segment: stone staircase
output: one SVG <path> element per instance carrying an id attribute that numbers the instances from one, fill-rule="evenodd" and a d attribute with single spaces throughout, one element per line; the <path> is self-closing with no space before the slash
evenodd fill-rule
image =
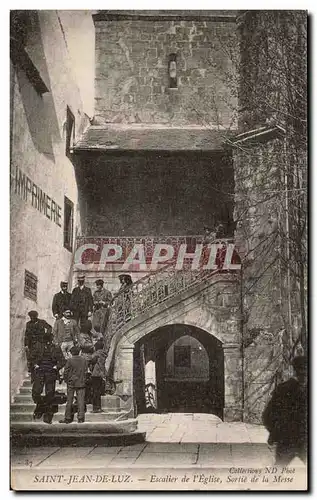
<path id="1" fill-rule="evenodd" d="M 68 424 L 62 424 L 58 422 L 64 417 L 65 405 L 60 405 L 58 413 L 54 415 L 52 424 L 32 420 L 35 406 L 32 399 L 30 378 L 26 378 L 23 383 L 11 406 L 11 439 L 14 444 L 27 445 L 59 444 L 64 445 L 81 444 L 123 445 L 145 441 L 145 433 L 137 432 L 137 421 L 133 415 L 133 405 L 128 409 L 130 402 L 124 399 L 125 393 L 120 394 L 120 383 L 116 395 L 102 397 L 103 414 L 93 414 L 91 405 L 87 405 L 85 423 L 79 424 L 75 422 Z M 228 272 L 207 270 L 192 271 L 189 264 L 180 271 L 175 270 L 174 264 L 170 264 L 157 271 L 148 274 L 135 282 L 126 291 L 117 293 L 112 302 L 108 326 L 107 340 L 105 348 L 109 353 L 106 365 L 107 371 L 111 374 L 112 362 L 115 356 L 116 338 L 130 328 L 135 327 L 145 314 L 151 315 L 155 308 L 162 304 L 164 309 L 169 307 L 169 301 L 180 297 L 190 289 L 194 291 L 198 286 L 212 286 L 214 280 L 217 280 L 220 273 L 223 281 L 233 281 L 237 278 Z M 62 384 L 57 384 L 56 389 L 66 393 L 66 387 Z"/>
<path id="2" fill-rule="evenodd" d="M 121 399 L 116 396 L 102 396 L 103 413 L 92 413 L 92 405 L 88 405 L 85 417 L 85 423 L 78 424 L 76 420 L 70 424 L 62 424 L 58 421 L 64 418 L 65 405 L 59 405 L 59 411 L 54 415 L 52 424 L 47 424 L 41 421 L 33 421 L 33 414 L 35 405 L 32 399 L 32 386 L 29 376 L 24 381 L 10 408 L 10 418 L 11 442 L 13 446 L 19 446 L 64 445 L 83 445 L 100 444 L 104 446 L 114 446 L 144 442 L 146 433 L 137 432 L 137 420 L 131 417 L 121 407 Z M 56 384 L 56 390 L 66 393 L 66 384 Z"/>

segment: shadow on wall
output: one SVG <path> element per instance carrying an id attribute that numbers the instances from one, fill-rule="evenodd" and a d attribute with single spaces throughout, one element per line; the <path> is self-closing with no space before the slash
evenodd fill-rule
<path id="1" fill-rule="evenodd" d="M 48 71 L 44 49 L 41 37 L 41 30 L 37 12 L 32 11 L 29 15 L 31 18 L 26 21 L 23 17 L 20 22 L 27 24 L 24 28 L 27 32 L 25 41 L 20 50 L 31 60 L 39 63 L 35 66 L 49 91 L 44 93 L 37 90 L 28 78 L 25 72 L 17 61 L 13 61 L 15 71 L 19 90 L 28 126 L 34 146 L 38 152 L 45 155 L 50 161 L 55 161 L 54 154 L 53 143 L 61 140 L 56 111 L 51 91 L 51 84 Z M 28 57 L 29 51 L 33 58 Z M 15 34 L 11 32 L 11 38 Z M 17 130 L 17 124 L 15 124 L 15 130 Z M 30 45 L 30 49 L 28 52 L 28 45 Z"/>
<path id="2" fill-rule="evenodd" d="M 246 421 L 258 424 L 262 424 L 262 414 L 267 404 L 276 385 L 282 381 L 283 359 L 283 348 L 281 335 L 274 335 L 263 331 L 259 333 L 255 339 L 246 347 L 245 352 L 245 411 Z"/>

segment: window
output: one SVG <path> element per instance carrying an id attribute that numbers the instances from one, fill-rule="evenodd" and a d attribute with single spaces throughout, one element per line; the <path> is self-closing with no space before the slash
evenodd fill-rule
<path id="1" fill-rule="evenodd" d="M 24 286 L 24 297 L 26 297 L 36 302 L 37 300 L 37 292 L 38 278 L 32 273 L 26 270 L 25 269 Z"/>
<path id="2" fill-rule="evenodd" d="M 66 156 L 69 156 L 71 152 L 73 146 L 75 134 L 75 119 L 73 114 L 68 106 L 67 106 L 66 127 Z"/>
<path id="3" fill-rule="evenodd" d="M 174 53 L 169 55 L 169 62 L 168 66 L 169 76 L 169 88 L 173 88 L 176 89 L 177 87 L 177 70 L 176 57 L 176 53 L 175 55 Z"/>
<path id="4" fill-rule="evenodd" d="M 64 247 L 68 250 L 72 252 L 73 248 L 73 229 L 74 209 L 74 205 L 72 201 L 70 201 L 65 195 L 64 200 Z"/>
<path id="5" fill-rule="evenodd" d="M 191 347 L 189 346 L 174 346 L 174 367 L 177 368 L 190 368 L 191 366 Z"/>

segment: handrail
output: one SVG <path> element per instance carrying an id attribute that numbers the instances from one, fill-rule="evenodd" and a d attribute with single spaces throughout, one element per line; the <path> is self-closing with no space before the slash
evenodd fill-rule
<path id="1" fill-rule="evenodd" d="M 108 340 L 129 321 L 153 307 L 171 298 L 192 287 L 205 282 L 215 275 L 224 272 L 217 269 L 212 271 L 203 269 L 197 270 L 192 270 L 190 264 L 181 270 L 176 270 L 173 263 L 172 263 L 157 271 L 149 274 L 120 291 L 112 300 L 107 332 Z"/>

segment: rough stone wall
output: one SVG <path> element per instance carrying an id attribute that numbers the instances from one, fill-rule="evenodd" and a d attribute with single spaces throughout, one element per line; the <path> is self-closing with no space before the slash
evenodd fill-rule
<path id="1" fill-rule="evenodd" d="M 297 212 L 300 200 L 305 200 L 304 185 L 296 182 L 297 176 L 305 178 L 305 156 L 306 152 L 305 119 L 306 100 L 305 77 L 305 13 L 301 11 L 250 11 L 240 17 L 241 55 L 240 78 L 240 105 L 239 132 L 247 132 L 264 125 L 279 126 L 285 130 L 285 136 L 261 143 L 255 138 L 234 149 L 235 191 L 235 218 L 237 222 L 236 239 L 239 247 L 244 249 L 243 274 L 243 301 L 245 353 L 245 405 L 246 417 L 252 421 L 259 419 L 274 385 L 291 374 L 290 360 L 294 355 L 293 344 L 300 334 L 300 315 L 299 284 L 296 280 L 299 258 L 297 241 L 301 229 L 305 235 L 305 222 L 298 222 Z M 305 211 L 304 202 L 301 207 L 303 220 Z"/>
<path id="2" fill-rule="evenodd" d="M 231 22 L 201 21 L 187 19 L 171 20 L 160 20 L 155 20 L 125 20 L 95 21 L 96 37 L 95 123 L 166 123 L 176 125 L 189 125 L 202 124 L 222 126 L 228 128 L 234 125 L 235 94 L 232 85 L 232 61 L 236 44 L 235 24 Z M 177 89 L 169 89 L 168 60 L 171 53 L 177 54 Z"/>
<path id="3" fill-rule="evenodd" d="M 236 197 L 235 195 L 235 220 L 238 220 L 236 235 L 237 244 L 243 251 L 242 287 L 243 303 L 245 370 L 245 417 L 247 421 L 260 423 L 262 414 L 271 392 L 283 369 L 283 355 L 282 344 L 285 313 L 283 309 L 285 303 L 281 294 L 281 264 L 278 258 L 281 247 L 279 232 L 281 201 L 280 191 L 281 175 L 279 168 L 283 160 L 282 145 L 280 139 L 270 143 L 238 151 L 234 153 Z"/>
<path id="4" fill-rule="evenodd" d="M 244 370 L 245 394 L 245 403 L 244 412 L 246 421 L 254 423 L 262 423 L 262 415 L 269 398 L 277 383 L 281 382 L 281 360 L 283 356 L 282 333 L 269 331 L 263 329 L 251 343 L 245 348 Z"/>
<path id="5" fill-rule="evenodd" d="M 241 15 L 238 19 L 238 26 L 240 45 L 240 64 L 239 75 L 240 79 L 239 98 L 239 124 L 241 131 L 253 129 L 269 121 L 289 129 L 296 128 L 296 134 L 306 134 L 305 124 L 307 83 L 306 79 L 307 65 L 307 12 L 298 10 L 271 11 L 263 10 L 261 11 L 249 11 Z"/>
<path id="6" fill-rule="evenodd" d="M 32 309 L 37 310 L 40 317 L 52 324 L 53 320 L 51 310 L 52 295 L 58 291 L 60 281 L 69 277 L 72 261 L 72 253 L 64 247 L 64 195 L 75 204 L 74 235 L 80 222 L 76 215 L 76 207 L 78 199 L 77 185 L 73 166 L 66 154 L 66 138 L 65 131 L 66 107 L 69 106 L 75 117 L 75 127 L 77 137 L 87 123 L 80 93 L 73 74 L 68 51 L 56 11 L 42 11 L 33 18 L 36 22 L 26 47 L 33 62 L 49 89 L 46 94 L 40 96 L 21 68 L 11 64 L 11 198 L 10 202 L 11 214 L 11 287 L 11 335 L 10 339 L 11 363 L 11 394 L 14 393 L 25 372 L 24 336 L 25 324 L 28 319 L 27 312 Z M 17 167 L 62 208 L 59 225 L 32 205 L 32 197 L 29 191 L 27 201 L 16 190 L 16 171 Z M 26 269 L 38 277 L 37 302 L 24 296 L 24 275 Z"/>

